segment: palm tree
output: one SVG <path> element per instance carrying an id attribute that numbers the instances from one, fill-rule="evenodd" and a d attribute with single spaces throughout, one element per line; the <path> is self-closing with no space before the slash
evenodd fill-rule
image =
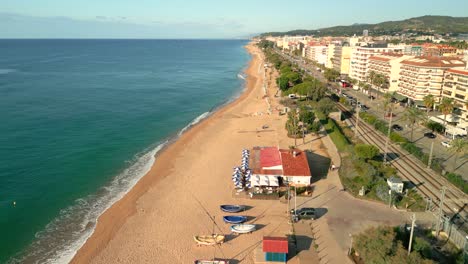
<path id="1" fill-rule="evenodd" d="M 433 95 L 432 94 L 428 94 L 423 98 L 423 102 L 426 108 L 426 115 L 428 120 L 429 118 L 429 112 L 432 107 L 433 109 L 433 107 L 435 103 L 435 99 Z"/>
<path id="2" fill-rule="evenodd" d="M 367 79 L 368 84 L 370 82 L 369 96 L 371 96 L 371 91 L 373 84 L 375 80 L 376 73 L 374 71 L 370 71 L 368 74 Z"/>
<path id="3" fill-rule="evenodd" d="M 389 108 L 390 105 L 391 107 L 391 101 L 394 94 L 394 92 L 392 93 L 388 92 L 383 95 L 384 99 L 384 103 L 383 101 L 384 107 L 384 117 L 385 119 L 385 115 L 386 115 Z"/>
<path id="4" fill-rule="evenodd" d="M 451 141 L 450 146 L 450 150 L 456 153 L 453 166 L 453 170 L 455 170 L 457 162 L 457 159 L 461 156 L 467 153 L 468 153 L 468 141 L 465 139 L 455 139 Z"/>
<path id="5" fill-rule="evenodd" d="M 410 139 L 412 143 L 413 141 L 413 136 L 414 126 L 421 118 L 423 114 L 423 112 L 422 111 L 414 107 L 409 107 L 404 113 L 402 119 L 409 122 L 411 127 L 411 135 Z"/>
<path id="6" fill-rule="evenodd" d="M 444 127 L 446 127 L 447 123 L 446 116 L 447 118 L 447 115 L 452 113 L 454 109 L 454 100 L 451 98 L 443 97 L 438 107 L 439 107 L 439 109 L 444 115 Z"/>
<path id="7" fill-rule="evenodd" d="M 378 91 L 380 92 L 380 87 L 381 89 L 384 83 L 385 85 L 386 79 L 386 77 L 384 75 L 380 74 L 375 74 L 374 79 L 373 81 L 376 86 L 378 87 Z"/>

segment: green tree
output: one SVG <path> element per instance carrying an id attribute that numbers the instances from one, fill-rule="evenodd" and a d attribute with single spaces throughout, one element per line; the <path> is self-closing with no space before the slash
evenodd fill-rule
<path id="1" fill-rule="evenodd" d="M 284 91 L 288 89 L 289 85 L 289 80 L 288 78 L 284 76 L 279 76 L 281 77 L 277 78 L 277 83 L 280 90 Z"/>
<path id="2" fill-rule="evenodd" d="M 371 95 L 371 91 L 373 87 L 376 75 L 376 72 L 374 71 L 369 71 L 369 72 L 366 77 L 366 80 L 370 85 L 369 89 L 368 87 L 369 95 L 370 97 Z"/>
<path id="3" fill-rule="evenodd" d="M 380 91 L 380 89 L 384 87 L 383 86 L 387 83 L 387 79 L 384 75 L 380 74 L 375 74 L 374 77 L 373 83 L 378 87 L 379 93 Z"/>
<path id="4" fill-rule="evenodd" d="M 422 111 L 414 107 L 411 107 L 407 109 L 403 114 L 402 120 L 406 121 L 410 123 L 411 130 L 411 134 L 410 138 L 411 142 L 413 142 L 413 138 L 414 126 L 419 120 L 421 120 L 423 114 Z"/>
<path id="5" fill-rule="evenodd" d="M 303 122 L 307 124 L 312 124 L 315 120 L 316 119 L 315 114 L 311 111 L 305 108 L 301 108 L 299 112 L 299 119 Z"/>
<path id="6" fill-rule="evenodd" d="M 296 138 L 300 133 L 299 120 L 297 115 L 296 110 L 293 110 L 288 113 L 288 119 L 286 123 L 286 128 L 289 136 Z"/>
<path id="7" fill-rule="evenodd" d="M 336 110 L 336 106 L 334 102 L 329 98 L 325 97 L 327 98 L 322 98 L 316 105 L 316 110 L 321 113 L 326 117 L 332 112 Z"/>
<path id="8" fill-rule="evenodd" d="M 454 160 L 454 166 L 453 164 L 454 170 L 456 167 L 458 158 L 468 153 L 468 140 L 459 138 L 460 139 L 455 139 L 451 141 L 450 146 L 450 150 L 456 154 Z"/>
<path id="9" fill-rule="evenodd" d="M 380 153 L 379 149 L 375 146 L 374 145 L 360 144 L 356 144 L 354 148 L 355 154 L 360 158 L 364 160 L 367 160 L 372 159 Z"/>
<path id="10" fill-rule="evenodd" d="M 392 100 L 394 93 L 393 93 L 388 92 L 383 95 L 384 113 L 384 119 L 388 111 L 389 113 L 392 106 Z"/>
<path id="11" fill-rule="evenodd" d="M 435 99 L 433 95 L 432 94 L 428 94 L 423 98 L 423 102 L 426 108 L 426 116 L 429 121 L 429 113 L 430 109 L 434 107 L 435 101 Z"/>
<path id="12" fill-rule="evenodd" d="M 446 119 L 447 115 L 452 113 L 454 109 L 454 100 L 451 98 L 443 97 L 438 107 L 439 107 L 439 109 L 442 113 L 444 116 L 444 126 L 446 127 L 447 124 L 447 120 Z"/>
<path id="13" fill-rule="evenodd" d="M 330 69 L 326 68 L 324 73 L 324 77 L 329 81 L 333 81 L 337 79 L 340 75 L 341 74 L 337 71 L 333 69 Z"/>

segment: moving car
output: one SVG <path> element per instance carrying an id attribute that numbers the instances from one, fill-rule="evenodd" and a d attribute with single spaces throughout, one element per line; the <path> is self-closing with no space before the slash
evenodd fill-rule
<path id="1" fill-rule="evenodd" d="M 450 148 L 451 147 L 450 142 L 446 141 L 442 141 L 444 142 L 441 142 L 441 145 L 447 148 Z"/>
<path id="2" fill-rule="evenodd" d="M 426 132 L 428 133 L 424 133 L 424 135 L 425 137 L 433 139 L 437 137 L 436 136 L 435 134 L 431 132 Z"/>
<path id="3" fill-rule="evenodd" d="M 404 128 L 397 124 L 394 124 L 392 127 L 393 130 L 398 131 L 402 131 L 403 129 Z"/>

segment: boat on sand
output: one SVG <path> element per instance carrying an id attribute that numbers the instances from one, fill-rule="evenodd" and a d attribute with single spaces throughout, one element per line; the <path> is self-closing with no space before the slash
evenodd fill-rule
<path id="1" fill-rule="evenodd" d="M 234 233 L 242 234 L 246 233 L 250 233 L 256 230 L 256 226 L 253 224 L 238 224 L 236 225 L 232 225 L 231 227 L 231 231 Z"/>
<path id="2" fill-rule="evenodd" d="M 245 206 L 243 205 L 221 205 L 220 208 L 222 211 L 230 213 L 235 213 L 240 212 L 245 210 Z"/>
<path id="3" fill-rule="evenodd" d="M 224 242 L 225 236 L 223 235 L 218 234 L 215 234 L 211 235 L 203 235 L 195 236 L 193 237 L 198 246 L 204 245 L 208 245 L 210 246 L 214 245 L 221 244 Z"/>
<path id="4" fill-rule="evenodd" d="M 238 216 L 234 215 L 236 216 L 223 216 L 223 220 L 227 223 L 235 224 L 239 224 L 247 221 L 247 217 L 245 216 Z"/>
<path id="5" fill-rule="evenodd" d="M 197 260 L 193 263 L 196 264 L 229 264 L 229 261 L 227 260 Z"/>

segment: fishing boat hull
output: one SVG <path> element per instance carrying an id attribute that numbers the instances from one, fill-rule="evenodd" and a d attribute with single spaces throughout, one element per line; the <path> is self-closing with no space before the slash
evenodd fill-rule
<path id="1" fill-rule="evenodd" d="M 237 213 L 245 210 L 245 206 L 241 205 L 221 205 L 220 208 L 222 211 L 230 213 Z"/>
<path id="2" fill-rule="evenodd" d="M 234 233 L 242 234 L 246 233 L 250 233 L 256 230 L 256 226 L 253 224 L 237 224 L 239 225 L 235 225 L 231 226 L 231 231 Z"/>
<path id="3" fill-rule="evenodd" d="M 196 264 L 229 264 L 229 261 L 225 260 L 197 260 L 193 263 Z"/>
<path id="4" fill-rule="evenodd" d="M 213 234 L 215 235 L 199 236 L 194 236 L 194 239 L 198 246 L 200 246 L 205 245 L 210 246 L 218 244 L 222 244 L 224 242 L 225 236 L 223 235 L 217 234 Z"/>
<path id="5" fill-rule="evenodd" d="M 235 224 L 239 224 L 244 222 L 247 221 L 247 217 L 245 216 L 223 216 L 223 220 L 227 223 Z"/>

